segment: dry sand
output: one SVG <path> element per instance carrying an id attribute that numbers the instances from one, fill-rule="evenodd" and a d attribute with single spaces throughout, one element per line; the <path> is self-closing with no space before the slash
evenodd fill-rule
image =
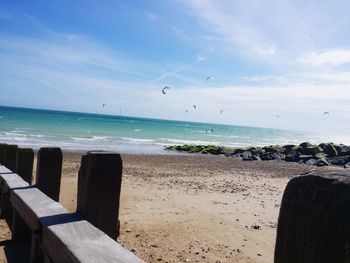
<path id="1" fill-rule="evenodd" d="M 121 232 L 118 242 L 147 262 L 273 262 L 274 247 L 278 214 L 283 191 L 290 178 L 303 172 L 317 169 L 328 170 L 343 169 L 326 167 L 320 168 L 292 163 L 269 161 L 261 162 L 255 161 L 247 162 L 222 156 L 186 155 L 175 156 L 163 155 L 122 155 L 124 167 L 120 209 Z M 80 164 L 81 153 L 64 153 L 63 175 L 61 185 L 60 202 L 70 211 L 75 211 L 76 201 L 77 175 Z M 0 220 L 0 241 L 2 248 L 10 236 L 4 222 Z M 0 261 L 6 262 L 3 248 L 0 255 Z"/>

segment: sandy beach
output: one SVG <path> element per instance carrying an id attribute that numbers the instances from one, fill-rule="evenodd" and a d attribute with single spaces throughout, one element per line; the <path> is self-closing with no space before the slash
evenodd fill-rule
<path id="1" fill-rule="evenodd" d="M 121 234 L 118 241 L 146 262 L 273 262 L 274 247 L 278 214 L 283 191 L 290 178 L 303 172 L 320 169 L 325 170 L 344 169 L 337 167 L 318 167 L 278 161 L 243 161 L 222 156 L 204 155 L 122 155 L 123 165 L 123 177 L 120 208 Z M 76 206 L 77 176 L 82 153 L 65 152 L 61 185 L 60 202 L 70 211 L 74 211 Z M 6 262 L 4 247 L 11 236 L 5 224 L 2 220 L 0 224 L 1 261 Z"/>

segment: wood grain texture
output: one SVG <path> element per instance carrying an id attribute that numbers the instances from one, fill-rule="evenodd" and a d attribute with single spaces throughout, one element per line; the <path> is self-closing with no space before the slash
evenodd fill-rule
<path id="1" fill-rule="evenodd" d="M 30 185 L 22 179 L 18 174 L 12 173 L 10 174 L 2 174 L 0 175 L 1 179 L 1 183 L 3 188 L 4 193 L 6 193 L 6 194 L 12 189 L 26 187 Z"/>
<path id="2" fill-rule="evenodd" d="M 30 184 L 32 183 L 33 165 L 34 157 L 34 153 L 33 149 L 29 148 L 19 148 L 17 154 L 17 174 L 21 176 L 24 180 Z"/>
<path id="3" fill-rule="evenodd" d="M 41 226 L 40 219 L 44 217 L 63 214 L 67 213 L 66 209 L 60 204 L 56 202 L 47 196 L 34 186 L 30 186 L 23 189 L 17 189 L 12 191 L 14 192 L 10 194 L 10 200 L 13 206 L 27 224 L 31 230 L 38 230 Z"/>
<path id="4" fill-rule="evenodd" d="M 85 220 L 46 226 L 43 226 L 42 245 L 46 252 L 54 262 L 62 262 L 73 263 L 82 262 L 91 263 L 95 262 L 116 263 L 142 263 L 143 261 L 127 250 L 120 245 L 101 231 Z"/>
<path id="5" fill-rule="evenodd" d="M 5 154 L 4 165 L 9 169 L 14 172 L 16 172 L 17 164 L 17 156 L 18 146 L 16 145 L 12 145 L 9 144 L 5 145 Z"/>
<path id="6" fill-rule="evenodd" d="M 0 165 L 0 174 L 8 173 L 12 173 L 13 172 L 6 167 L 2 165 Z"/>
<path id="7" fill-rule="evenodd" d="M 112 238 L 116 240 L 119 234 L 118 222 L 119 206 L 120 194 L 122 178 L 122 161 L 120 155 L 114 152 L 95 151 L 93 152 L 89 152 L 83 155 L 79 172 L 78 181 L 78 187 L 77 210 L 84 218 Z"/>
<path id="8" fill-rule="evenodd" d="M 312 173 L 296 177 L 290 180 L 285 190 L 282 201 L 278 222 L 277 234 L 275 252 L 275 263 L 321 263 L 344 262 L 350 262 L 350 172 L 342 171 L 335 173 L 320 174 Z"/>
<path id="9" fill-rule="evenodd" d="M 63 158 L 62 156 L 62 152 L 60 148 L 54 148 L 44 147 L 40 148 L 37 154 L 37 158 L 36 181 L 36 186 L 44 193 L 55 201 L 59 201 L 60 186 L 62 166 L 62 162 Z"/>
<path id="10" fill-rule="evenodd" d="M 6 144 L 2 143 L 0 143 L 0 165 L 4 165 L 5 157 L 5 152 Z"/>

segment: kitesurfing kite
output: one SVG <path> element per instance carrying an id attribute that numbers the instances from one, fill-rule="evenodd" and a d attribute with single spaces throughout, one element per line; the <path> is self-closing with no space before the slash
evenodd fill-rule
<path id="1" fill-rule="evenodd" d="M 220 112 L 221 115 L 223 113 L 223 109 L 221 109 Z"/>
<path id="2" fill-rule="evenodd" d="M 166 94 L 165 90 L 168 89 L 170 89 L 170 87 L 166 86 L 162 89 L 162 93 L 165 94 Z"/>
<path id="3" fill-rule="evenodd" d="M 196 105 L 192 105 L 192 106 L 195 110 L 197 107 Z"/>
<path id="4" fill-rule="evenodd" d="M 106 104 L 104 104 L 106 103 L 102 104 L 103 109 L 104 108 Z"/>
<path id="5" fill-rule="evenodd" d="M 209 80 L 214 79 L 212 76 L 209 76 L 207 77 L 205 82 L 207 83 Z"/>
<path id="6" fill-rule="evenodd" d="M 326 112 L 323 113 L 323 115 L 329 115 L 330 113 L 326 111 Z"/>

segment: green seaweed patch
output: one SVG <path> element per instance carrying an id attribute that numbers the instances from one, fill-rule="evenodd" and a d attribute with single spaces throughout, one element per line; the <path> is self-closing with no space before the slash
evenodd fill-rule
<path id="1" fill-rule="evenodd" d="M 231 153 L 233 149 L 228 147 L 211 145 L 190 145 L 184 144 L 186 145 L 178 145 L 165 147 L 165 150 L 183 152 L 194 153 L 211 154 L 215 155 Z"/>

